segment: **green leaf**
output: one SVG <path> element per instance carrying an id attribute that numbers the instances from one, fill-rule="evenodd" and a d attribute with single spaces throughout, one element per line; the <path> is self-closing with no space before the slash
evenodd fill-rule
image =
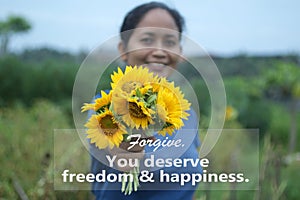
<path id="1" fill-rule="evenodd" d="M 155 101 L 157 97 L 156 94 L 154 94 L 148 97 L 150 98 L 147 99 L 147 103 L 151 104 L 151 103 Z"/>
<path id="2" fill-rule="evenodd" d="M 138 87 L 136 90 L 136 96 L 140 98 L 141 96 L 142 98 L 142 95 Z"/>

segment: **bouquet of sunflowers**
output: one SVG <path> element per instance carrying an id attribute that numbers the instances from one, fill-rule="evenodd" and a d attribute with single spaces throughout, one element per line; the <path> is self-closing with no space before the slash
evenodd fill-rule
<path id="1" fill-rule="evenodd" d="M 140 131 L 144 133 L 147 137 L 151 137 L 156 132 L 164 136 L 167 134 L 172 135 L 174 131 L 179 129 L 184 125 L 183 120 L 190 116 L 187 112 L 190 108 L 190 104 L 185 98 L 179 87 L 174 87 L 174 82 L 170 82 L 165 78 L 156 76 L 146 68 L 141 66 L 138 67 L 126 66 L 124 73 L 120 68 L 111 75 L 111 89 L 108 94 L 101 90 L 101 97 L 96 99 L 93 103 L 85 103 L 82 107 L 82 112 L 89 110 L 95 111 L 85 125 L 87 128 L 87 138 L 100 149 L 119 147 L 122 142 L 128 140 L 133 132 Z M 128 173 L 133 174 L 133 181 L 123 181 L 121 190 L 126 194 L 130 194 L 132 190 L 136 191 L 139 185 L 139 178 L 138 180 L 139 170 L 137 166 Z"/>

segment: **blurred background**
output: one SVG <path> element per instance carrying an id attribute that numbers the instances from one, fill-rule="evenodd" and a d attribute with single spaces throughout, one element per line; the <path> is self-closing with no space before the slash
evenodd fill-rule
<path id="1" fill-rule="evenodd" d="M 67 191 L 55 191 L 53 187 L 53 130 L 64 128 L 70 129 L 74 128 L 72 112 L 72 92 L 75 76 L 82 62 L 91 50 L 110 38 L 117 35 L 124 16 L 131 8 L 147 1 L 133 0 L 100 2 L 95 0 L 61 1 L 55 0 L 41 3 L 35 0 L 20 1 L 14 0 L 2 0 L 0 10 L 0 156 L 1 163 L 0 174 L 0 199 L 91 199 L 91 192 L 77 190 Z M 223 78 L 226 90 L 227 102 L 225 128 L 232 129 L 252 128 L 259 129 L 259 174 L 260 190 L 247 191 L 229 190 L 219 191 L 215 190 L 197 191 L 196 195 L 197 199 L 300 199 L 299 185 L 300 175 L 300 129 L 298 125 L 300 121 L 300 39 L 299 12 L 300 2 L 295 0 L 279 1 L 266 0 L 261 2 L 257 0 L 245 2 L 235 0 L 221 1 L 193 1 L 165 0 L 164 3 L 179 10 L 186 19 L 186 35 L 206 50 L 217 66 Z M 205 84 L 195 73 L 189 63 L 183 62 L 180 71 L 189 80 L 197 93 L 201 115 L 200 126 L 203 130 L 208 127 L 211 109 L 209 93 Z M 70 158 L 75 154 L 83 159 L 72 160 L 72 165 L 82 166 L 83 161 L 88 172 L 88 156 L 84 149 L 78 147 L 76 152 L 68 152 Z M 232 139 L 232 148 L 220 147 L 220 152 L 230 155 L 237 150 L 239 141 L 244 139 L 244 136 Z M 186 49 L 186 56 L 194 62 L 201 62 L 201 56 L 191 49 Z M 109 75 L 115 68 L 111 66 L 99 84 L 104 88 L 109 87 Z M 233 164 L 221 159 L 215 161 L 215 166 L 229 166 Z M 66 150 L 65 143 L 61 141 L 61 151 Z"/>

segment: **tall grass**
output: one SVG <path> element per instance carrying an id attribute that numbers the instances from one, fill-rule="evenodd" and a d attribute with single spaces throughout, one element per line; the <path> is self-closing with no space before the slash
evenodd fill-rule
<path id="1" fill-rule="evenodd" d="M 38 100 L 31 108 L 24 107 L 20 104 L 14 106 L 10 108 L 0 108 L 0 125 L 1 129 L 0 139 L 1 143 L 0 154 L 1 165 L 0 170 L 0 197 L 4 199 L 18 199 L 19 193 L 17 185 L 25 192 L 29 199 L 68 199 L 72 198 L 81 199 L 87 199 L 89 196 L 89 192 L 81 192 L 75 191 L 66 193 L 62 191 L 54 191 L 53 186 L 53 133 L 54 129 L 66 128 L 70 128 L 70 124 L 65 114 L 61 108 L 45 100 Z"/>

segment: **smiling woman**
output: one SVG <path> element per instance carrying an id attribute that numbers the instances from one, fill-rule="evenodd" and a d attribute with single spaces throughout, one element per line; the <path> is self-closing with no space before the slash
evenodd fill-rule
<path id="1" fill-rule="evenodd" d="M 126 16 L 121 27 L 120 32 L 121 40 L 118 45 L 120 56 L 126 66 L 135 66 L 130 70 L 126 67 L 124 72 L 120 69 L 112 75 L 112 89 L 114 90 L 112 98 L 114 100 L 113 109 L 115 113 L 121 113 L 120 115 L 131 128 L 135 128 L 142 132 L 148 124 L 155 125 L 152 130 L 157 130 L 152 139 L 140 136 L 129 138 L 129 141 L 122 141 L 119 148 L 101 150 L 91 147 L 92 156 L 92 171 L 95 175 L 105 169 L 109 173 L 120 173 L 120 169 L 113 167 L 112 163 L 108 165 L 100 161 L 106 155 L 119 157 L 122 155 L 128 160 L 135 159 L 137 153 L 144 153 L 145 160 L 151 154 L 155 154 L 157 159 L 166 157 L 174 159 L 183 159 L 187 158 L 193 160 L 199 159 L 197 149 L 200 145 L 198 134 L 198 118 L 196 112 L 187 108 L 191 105 L 183 99 L 184 96 L 174 82 L 167 84 L 167 78 L 171 73 L 175 71 L 178 64 L 182 58 L 181 36 L 184 25 L 184 20 L 178 12 L 162 3 L 154 2 L 150 2 L 139 6 L 130 11 Z M 97 199 L 129 199 L 133 200 L 144 199 L 166 199 L 181 200 L 179 199 L 191 200 L 198 185 L 189 182 L 178 187 L 178 184 L 171 182 L 161 182 L 157 179 L 153 183 L 149 184 L 145 183 L 141 183 L 138 190 L 125 197 L 121 191 L 115 191 L 122 187 L 118 183 L 98 182 L 93 182 L 93 192 Z M 135 92 L 142 94 L 144 89 L 148 90 L 147 85 L 154 84 L 153 91 L 156 83 L 163 87 L 154 98 L 158 106 L 152 109 L 148 108 L 143 110 L 143 102 L 132 96 L 127 97 L 127 93 L 138 86 L 143 86 L 141 90 Z M 194 166 L 189 163 L 186 167 L 178 168 L 173 166 L 168 168 L 168 172 L 182 174 L 186 173 L 188 174 L 201 173 L 202 169 L 200 165 Z M 155 178 L 159 176 L 159 172 L 154 170 L 155 166 L 148 168 L 141 163 L 141 173 L 144 169 L 153 173 Z M 158 112 L 158 116 L 166 123 L 153 123 L 157 119 L 151 115 L 154 110 Z M 170 109 L 164 109 L 166 105 L 172 105 Z M 127 78 L 120 79 L 122 76 Z M 169 137 L 165 137 L 167 133 Z"/>
<path id="2" fill-rule="evenodd" d="M 123 60 L 128 63 L 135 63 L 135 65 L 140 65 L 147 66 L 151 71 L 160 76 L 167 76 L 171 73 L 170 69 L 175 68 L 178 62 L 181 51 L 179 33 L 175 28 L 171 29 L 161 28 L 161 29 L 145 27 L 149 24 L 141 22 L 138 27 L 133 33 L 126 47 L 123 41 L 119 45 L 119 49 L 122 55 Z M 149 12 L 149 16 L 157 16 L 157 13 L 166 12 L 161 9 L 157 9 Z"/>
<path id="3" fill-rule="evenodd" d="M 147 66 L 151 71 L 160 76 L 168 76 L 171 72 L 170 68 L 175 68 L 179 60 L 181 53 L 180 39 L 184 20 L 177 12 L 171 12 L 164 8 L 156 7 L 149 10 L 134 27 L 130 27 L 127 21 L 132 18 L 132 12 L 125 19 L 121 29 L 121 36 L 122 40 L 119 44 L 119 50 L 121 54 L 121 58 L 127 63 L 131 65 L 140 65 Z"/>

